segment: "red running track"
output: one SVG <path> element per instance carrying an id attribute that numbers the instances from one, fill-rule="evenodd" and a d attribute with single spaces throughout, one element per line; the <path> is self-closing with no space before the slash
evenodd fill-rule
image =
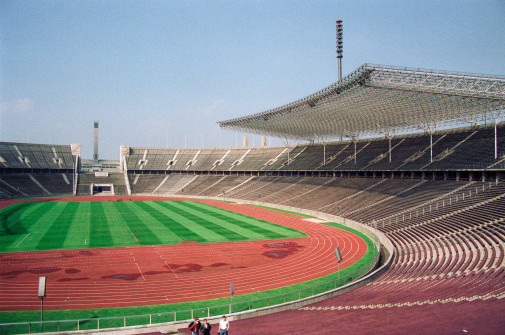
<path id="1" fill-rule="evenodd" d="M 178 245 L 158 245 L 154 246 L 5 253 L 0 254 L 0 310 L 36 310 L 40 308 L 40 301 L 37 297 L 38 276 L 47 276 L 47 295 L 43 302 L 46 309 L 64 309 L 105 308 L 161 304 L 202 300 L 229 296 L 229 285 L 234 282 L 236 294 L 245 294 L 277 288 L 302 282 L 337 272 L 334 249 L 339 246 L 343 255 L 340 269 L 350 266 L 365 255 L 367 247 L 365 241 L 353 234 L 336 228 L 311 222 L 304 217 L 251 206 L 207 200 L 195 200 L 228 210 L 296 229 L 307 234 L 308 238 L 279 240 L 213 243 L 184 242 Z M 51 201 L 67 201 L 114 200 L 118 198 L 56 198 Z M 126 197 L 138 200 L 173 200 L 174 198 L 156 198 Z"/>

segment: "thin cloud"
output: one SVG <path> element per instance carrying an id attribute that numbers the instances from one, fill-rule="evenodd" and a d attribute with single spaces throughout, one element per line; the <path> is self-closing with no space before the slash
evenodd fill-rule
<path id="1" fill-rule="evenodd" d="M 10 114 L 23 115 L 28 113 L 32 111 L 35 105 L 35 103 L 32 99 L 28 98 L 24 98 L 20 99 L 14 100 L 0 103 L 0 113 L 5 114 Z"/>
<path id="2" fill-rule="evenodd" d="M 225 99 L 217 99 L 209 106 L 204 109 L 203 112 L 206 115 L 213 113 L 217 108 L 225 103 Z"/>

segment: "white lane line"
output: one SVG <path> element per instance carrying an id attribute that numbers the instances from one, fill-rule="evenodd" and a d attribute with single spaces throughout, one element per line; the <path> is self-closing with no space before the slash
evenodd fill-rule
<path id="1" fill-rule="evenodd" d="M 168 264 L 165 260 L 163 260 L 164 262 L 167 266 L 172 272 L 175 276 L 176 278 L 180 278 L 178 276 Z"/>
<path id="2" fill-rule="evenodd" d="M 136 264 L 139 271 L 142 276 L 142 277 L 145 281 L 145 277 L 144 277 L 142 272 L 138 264 L 139 263 L 134 263 Z"/>
<path id="3" fill-rule="evenodd" d="M 16 248 L 28 237 L 31 233 L 28 233 L 16 246 Z"/>
<path id="4" fill-rule="evenodd" d="M 160 258 L 166 265 L 171 271 L 175 276 L 176 278 L 180 278 L 178 276 L 169 265 L 159 252 L 156 249 L 156 252 Z"/>

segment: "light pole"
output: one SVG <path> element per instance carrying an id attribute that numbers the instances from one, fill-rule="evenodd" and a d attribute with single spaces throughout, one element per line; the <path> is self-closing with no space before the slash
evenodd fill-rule
<path id="1" fill-rule="evenodd" d="M 39 276 L 39 281 L 38 296 L 41 300 L 41 332 L 43 332 L 43 298 L 45 297 L 46 291 L 46 278 L 45 276 L 41 276 L 40 278 Z"/>
<path id="2" fill-rule="evenodd" d="M 376 232 L 375 232 L 374 231 L 374 234 L 375 238 L 373 239 L 374 243 L 374 259 L 376 255 L 376 247 L 375 243 L 377 243 L 377 250 L 379 245 L 377 234 L 376 236 Z M 374 228 L 377 232 L 377 224 L 374 219 Z M 374 239 L 377 238 L 377 241 Z"/>
<path id="3" fill-rule="evenodd" d="M 234 284 L 232 283 L 230 283 L 230 287 L 231 299 L 231 306 L 230 308 L 232 314 L 233 312 L 233 296 L 235 291 L 234 288 Z"/>
<path id="4" fill-rule="evenodd" d="M 336 47 L 338 62 L 339 81 L 342 81 L 342 67 L 343 39 L 343 29 L 342 20 L 337 20 L 336 23 L 336 31 L 337 37 L 336 35 L 337 40 L 336 42 L 337 46 Z"/>
<path id="5" fill-rule="evenodd" d="M 335 249 L 336 256 L 338 263 L 338 282 L 339 284 L 340 272 L 340 263 L 342 260 L 342 256 L 340 250 L 339 246 L 338 248 L 337 246 Z"/>

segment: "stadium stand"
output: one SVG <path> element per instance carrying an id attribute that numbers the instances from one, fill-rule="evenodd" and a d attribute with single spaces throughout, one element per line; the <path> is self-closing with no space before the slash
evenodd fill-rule
<path id="1" fill-rule="evenodd" d="M 182 174 L 152 175 L 147 174 L 145 175 L 136 174 L 138 175 L 129 175 L 130 183 L 136 194 L 155 194 L 159 195 L 166 194 L 172 194 L 174 193 L 192 180 L 195 177 L 193 176 Z"/>
<path id="2" fill-rule="evenodd" d="M 199 180 L 195 180 L 192 182 L 185 188 L 178 191 L 177 194 L 188 194 L 202 196 L 209 196 L 213 197 L 222 196 L 226 197 L 226 191 L 235 187 L 240 184 L 244 183 L 251 178 L 247 176 L 206 176 L 200 175 L 195 177 Z"/>
<path id="3" fill-rule="evenodd" d="M 59 174 L 45 174 L 35 173 L 31 174 L 27 173 L 13 173 L 0 175 L 0 188 L 5 195 L 5 198 L 24 196 L 42 196 L 68 194 L 72 194 L 72 174 L 68 175 L 63 173 Z"/>
<path id="4" fill-rule="evenodd" d="M 16 143 L 2 142 L 0 144 L 0 168 L 18 169 L 69 170 L 74 170 L 74 161 L 70 146 Z"/>
<path id="5" fill-rule="evenodd" d="M 320 170 L 334 170 L 389 171 L 387 170 L 408 171 L 470 169 L 504 168 L 503 164 L 495 165 L 493 144 L 494 140 L 494 128 L 490 126 L 482 126 L 469 129 L 448 130 L 439 132 L 433 136 L 433 162 L 430 162 L 430 141 L 429 134 L 396 136 L 391 142 L 391 163 L 389 159 L 389 139 L 363 140 L 357 142 L 356 155 L 356 163 L 354 163 L 354 143 L 338 144 L 329 143 L 325 145 L 326 155 L 326 161 L 323 157 L 323 145 L 307 146 L 306 155 L 302 155 L 293 161 L 291 169 L 296 169 L 297 163 L 302 167 L 306 164 L 311 167 Z M 505 126 L 501 124 L 498 128 L 499 135 L 498 139 L 499 157 L 503 157 L 504 132 Z"/>
<path id="6" fill-rule="evenodd" d="M 137 174 L 139 175 L 128 175 L 130 185 L 134 189 L 136 194 L 152 194 L 156 189 L 163 181 L 167 176 L 163 175 L 143 175 Z"/>
<path id="7" fill-rule="evenodd" d="M 241 172 L 275 171 L 330 172 L 341 171 L 369 173 L 386 171 L 411 173 L 420 172 L 431 172 L 450 173 L 446 178 L 468 178 L 467 171 L 474 171 L 479 175 L 483 170 L 492 172 L 505 169 L 505 124 L 498 124 L 497 129 L 497 153 L 498 159 L 494 159 L 494 126 L 483 126 L 440 131 L 432 135 L 433 151 L 430 160 L 430 134 L 398 135 L 391 140 L 391 161 L 389 161 L 389 139 L 365 139 L 354 142 L 350 141 L 310 144 L 287 147 L 271 147 L 200 149 L 130 148 L 130 152 L 126 159 L 129 173 L 159 173 L 159 171 L 190 172 Z M 461 176 L 451 173 L 458 170 L 462 171 Z"/>
<path id="8" fill-rule="evenodd" d="M 284 190 L 288 194 L 300 194 L 299 207 L 317 210 L 321 200 L 333 193 L 335 199 L 345 199 L 361 193 L 361 197 L 351 204 L 351 210 L 346 210 L 345 202 L 342 203 L 342 216 L 359 221 L 363 211 L 376 212 L 377 216 L 371 215 L 372 221 L 367 222 L 387 234 L 395 246 L 396 258 L 387 272 L 369 284 L 338 296 L 292 311 L 287 311 L 268 316 L 237 321 L 233 322 L 234 331 L 239 332 L 249 329 L 259 323 L 277 323 L 284 319 L 290 320 L 288 329 L 301 329 L 309 319 L 313 324 L 323 325 L 329 316 L 333 322 L 349 323 L 348 317 L 355 318 L 364 313 L 374 319 L 379 319 L 392 308 L 405 317 L 416 318 L 418 312 L 410 306 L 422 306 L 432 314 L 440 308 L 459 311 L 462 304 L 470 305 L 467 312 L 476 306 L 490 310 L 485 301 L 491 305 L 504 306 L 502 299 L 505 295 L 505 183 L 496 181 L 490 183 L 461 181 L 372 179 L 366 178 L 345 178 L 341 180 L 326 178 L 269 177 L 251 184 L 254 190 L 245 189 L 233 194 L 240 199 L 254 200 L 259 189 L 268 195 L 263 200 L 273 203 L 286 202 L 278 190 Z M 308 180 L 314 185 L 325 185 L 332 190 L 311 203 L 313 197 L 302 184 Z M 360 318 L 360 325 L 355 325 L 354 331 L 361 333 L 376 333 L 377 329 L 369 328 L 364 320 Z M 410 329 L 412 324 L 401 322 L 396 329 Z M 384 208 L 381 212 L 377 212 L 377 204 Z M 394 220 L 389 217 L 402 212 Z M 443 320 L 437 320 L 446 327 Z"/>
<path id="9" fill-rule="evenodd" d="M 204 148 L 200 149 L 188 148 L 177 149 L 165 148 L 140 148 L 130 147 L 126 157 L 128 171 L 135 173 L 143 173 L 151 171 L 254 171 L 269 170 L 280 167 L 280 165 L 286 163 L 288 154 L 294 148 L 282 147 L 263 147 L 241 148 Z"/>
<path id="10" fill-rule="evenodd" d="M 68 194 L 72 194 L 74 181 L 79 154 L 79 149 L 73 151 L 71 146 L 63 145 L 35 144 L 0 142 L 0 198 L 5 199 L 15 197 L 42 196 Z"/>

